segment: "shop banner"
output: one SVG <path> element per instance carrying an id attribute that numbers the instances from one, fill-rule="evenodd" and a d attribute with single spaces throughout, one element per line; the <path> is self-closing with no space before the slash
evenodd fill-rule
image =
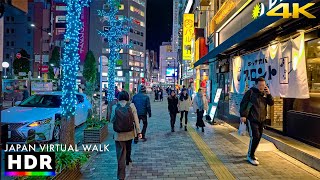
<path id="1" fill-rule="evenodd" d="M 191 61 L 192 59 L 192 42 L 193 42 L 195 38 L 194 27 L 194 14 L 184 14 L 183 19 L 183 60 Z"/>
<path id="2" fill-rule="evenodd" d="M 293 98 L 299 98 L 304 99 L 309 98 L 309 93 L 306 69 L 305 51 L 304 42 L 304 34 L 299 35 L 296 39 L 292 39 L 286 42 L 273 45 L 254 53 L 233 59 L 233 74 L 231 92 L 233 93 L 244 94 L 246 90 L 254 85 L 257 78 L 263 76 L 266 81 L 272 95 L 276 97 Z"/>

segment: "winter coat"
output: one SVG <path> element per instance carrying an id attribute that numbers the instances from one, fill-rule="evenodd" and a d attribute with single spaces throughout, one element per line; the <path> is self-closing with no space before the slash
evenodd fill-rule
<path id="1" fill-rule="evenodd" d="M 168 109 L 170 113 L 177 113 L 179 112 L 178 107 L 178 101 L 179 101 L 177 97 L 175 97 L 169 96 L 168 99 Z"/>
<path id="2" fill-rule="evenodd" d="M 149 114 L 150 117 L 151 115 L 151 109 L 150 100 L 149 96 L 148 96 L 145 94 L 141 92 L 133 96 L 132 103 L 134 103 L 135 106 L 137 110 L 137 114 L 139 115 L 143 115 L 144 116 L 148 114 Z"/>
<path id="3" fill-rule="evenodd" d="M 249 103 L 249 101 L 252 105 L 251 109 L 250 109 L 248 117 L 245 118 L 247 118 L 252 121 L 259 122 L 263 122 L 266 120 L 267 112 L 267 105 L 271 105 L 270 106 L 274 105 L 274 101 L 272 95 L 270 94 L 265 97 L 263 92 L 261 92 L 256 88 L 252 87 L 254 88 L 252 88 L 246 92 L 240 104 L 240 115 L 241 117 L 245 117 L 245 115 L 244 116 L 247 107 Z"/>
<path id="4" fill-rule="evenodd" d="M 179 109 L 179 111 L 189 111 L 189 107 L 190 108 L 192 104 L 190 96 L 189 95 L 187 99 L 180 100 L 179 98 L 179 105 L 178 103 Z"/>
<path id="5" fill-rule="evenodd" d="M 197 93 L 193 99 L 193 108 L 196 113 L 197 109 L 199 109 L 198 101 L 200 97 L 199 93 L 198 95 Z M 208 111 L 208 102 L 206 96 L 202 95 L 203 104 L 204 106 L 202 110 Z"/>
<path id="6" fill-rule="evenodd" d="M 134 124 L 135 122 L 134 130 L 129 132 L 125 132 L 117 133 L 119 132 L 114 132 L 114 137 L 113 137 L 115 141 L 126 141 L 134 139 L 140 132 L 141 134 L 140 128 L 139 119 L 138 117 L 136 108 L 134 104 L 132 102 L 130 105 L 132 112 L 134 116 Z M 115 117 L 115 110 L 117 106 L 117 104 L 116 104 L 112 106 L 111 121 L 113 124 L 115 120 L 114 115 Z M 119 101 L 121 102 L 118 102 L 122 107 L 127 106 L 125 105 L 129 102 L 125 101 Z"/>

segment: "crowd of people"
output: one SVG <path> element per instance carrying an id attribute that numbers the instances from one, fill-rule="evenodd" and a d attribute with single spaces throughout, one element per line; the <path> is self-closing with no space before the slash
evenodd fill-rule
<path id="1" fill-rule="evenodd" d="M 132 140 L 137 144 L 140 138 L 145 143 L 147 140 L 146 135 L 148 124 L 148 117 L 151 118 L 151 110 L 150 99 L 146 92 L 146 88 L 144 85 L 140 85 L 138 89 L 138 93 L 133 92 L 131 98 L 129 93 L 125 91 L 119 91 L 115 88 L 117 99 L 112 103 L 108 104 L 113 107 L 107 109 L 112 112 L 107 114 L 113 124 L 113 128 L 115 132 L 114 137 L 116 148 L 118 163 L 118 179 L 125 179 L 125 173 L 126 165 L 132 164 L 131 153 Z M 244 96 L 240 106 L 241 121 L 246 122 L 250 133 L 251 142 L 249 148 L 247 159 L 251 164 L 256 165 L 260 164 L 255 156 L 255 152 L 261 138 L 263 128 L 263 124 L 266 118 L 266 105 L 273 105 L 273 99 L 267 86 L 263 78 L 257 78 L 256 87 L 251 88 Z M 193 97 L 193 91 L 191 87 L 186 88 L 185 85 L 181 90 L 170 87 L 166 88 L 168 108 L 170 119 L 171 132 L 175 132 L 175 127 L 177 115 L 180 112 L 180 128 L 184 128 L 186 132 L 188 129 L 188 117 L 189 111 L 193 111 L 197 115 L 196 128 L 201 128 L 203 133 L 204 131 L 205 124 L 203 120 L 204 112 L 209 110 L 208 100 L 205 93 L 201 87 Z M 163 89 L 160 87 L 155 87 L 154 90 L 155 100 L 163 101 Z M 141 120 L 143 124 L 142 131 L 140 127 Z"/>

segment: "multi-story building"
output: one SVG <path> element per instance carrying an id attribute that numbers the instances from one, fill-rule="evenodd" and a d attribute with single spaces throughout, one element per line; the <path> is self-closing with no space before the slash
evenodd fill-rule
<path id="1" fill-rule="evenodd" d="M 128 34 L 122 39 L 127 43 L 133 46 L 129 48 L 124 48 L 121 52 L 121 59 L 116 68 L 116 85 L 120 88 L 124 88 L 128 90 L 132 90 L 135 87 L 141 82 L 141 78 L 145 78 L 145 68 L 146 32 L 146 0 L 122 0 L 119 8 L 118 17 L 120 19 L 124 17 L 132 18 L 132 26 Z M 101 56 L 108 56 L 109 50 L 107 44 L 107 40 L 98 35 L 97 30 L 107 30 L 106 24 L 101 21 L 101 17 L 98 15 L 97 10 L 101 10 L 107 7 L 104 0 L 99 0 L 91 2 L 90 13 L 90 40 L 89 49 L 93 51 L 97 59 Z M 103 76 L 103 84 L 107 84 L 107 76 Z M 102 75 L 107 75 L 105 70 Z"/>
<path id="2" fill-rule="evenodd" d="M 34 34 L 30 26 L 33 19 L 33 8 L 34 8 L 31 2 L 28 7 L 27 12 L 22 11 L 16 7 L 5 5 L 5 15 L 1 18 L 3 22 L 3 42 L 0 43 L 3 43 L 3 61 L 9 63 L 9 67 L 7 70 L 7 76 L 13 76 L 13 70 L 12 65 L 17 53 L 22 49 L 26 50 L 27 53 L 32 57 L 34 52 L 33 43 L 33 38 Z M 32 64 L 31 62 L 30 67 L 32 71 Z"/>
<path id="3" fill-rule="evenodd" d="M 160 76 L 160 82 L 167 83 L 177 83 L 178 73 L 178 68 L 179 66 L 176 52 L 172 52 L 172 47 L 171 42 L 163 42 L 161 46 L 160 47 L 159 62 L 160 68 L 159 66 Z"/>

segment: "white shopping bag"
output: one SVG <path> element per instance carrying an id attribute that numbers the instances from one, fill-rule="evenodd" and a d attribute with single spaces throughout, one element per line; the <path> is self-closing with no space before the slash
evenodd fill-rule
<path id="1" fill-rule="evenodd" d="M 241 122 L 239 126 L 238 133 L 239 135 L 244 136 L 247 134 L 246 127 L 245 123 Z"/>

